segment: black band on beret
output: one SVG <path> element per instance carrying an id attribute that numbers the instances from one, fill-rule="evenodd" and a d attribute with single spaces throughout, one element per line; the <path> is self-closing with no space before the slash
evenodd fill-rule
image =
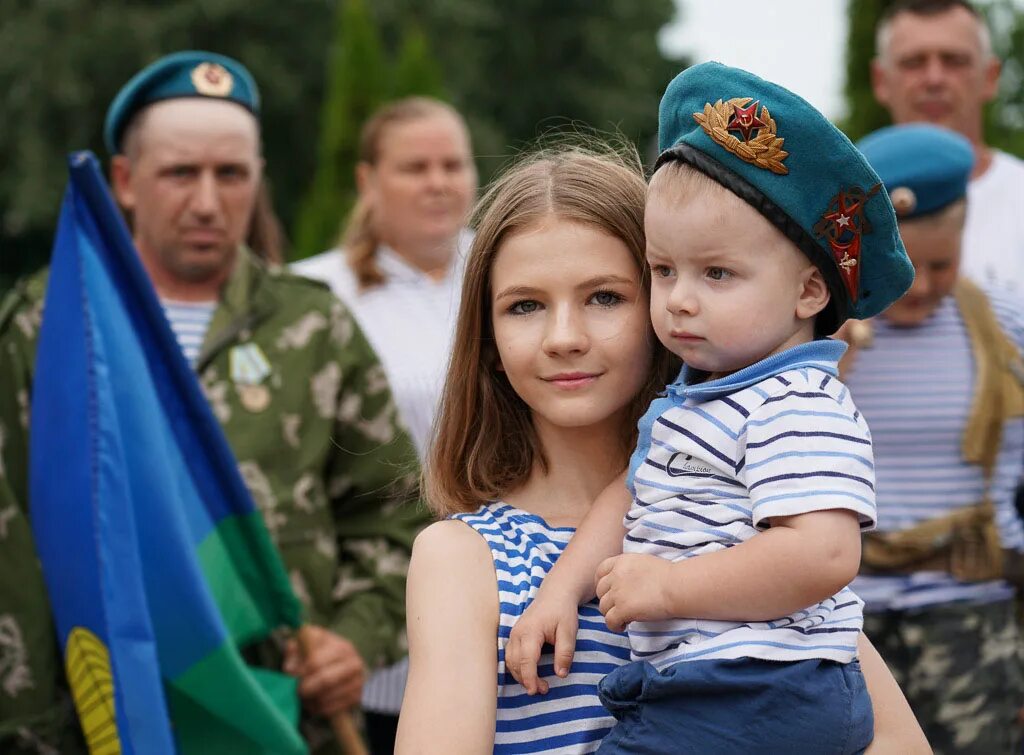
<path id="1" fill-rule="evenodd" d="M 684 162 L 718 183 L 745 201 L 774 226 L 788 239 L 797 246 L 821 273 L 830 293 L 830 301 L 816 318 L 816 333 L 833 334 L 849 316 L 846 289 L 835 264 L 830 261 L 828 252 L 785 212 L 758 189 L 742 177 L 701 151 L 685 143 L 679 143 L 661 153 L 655 164 L 655 171 L 670 160 Z"/>

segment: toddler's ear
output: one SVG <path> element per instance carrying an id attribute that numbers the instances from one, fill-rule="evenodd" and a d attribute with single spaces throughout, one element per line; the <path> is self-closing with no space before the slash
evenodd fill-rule
<path id="1" fill-rule="evenodd" d="M 813 318 L 825 308 L 830 300 L 830 293 L 821 273 L 814 265 L 809 265 L 803 272 L 801 278 L 801 291 L 797 302 L 796 313 L 797 317 L 805 320 Z"/>

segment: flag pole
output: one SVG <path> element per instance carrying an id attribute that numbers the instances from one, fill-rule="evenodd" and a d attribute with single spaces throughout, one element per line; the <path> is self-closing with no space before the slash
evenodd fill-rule
<path id="1" fill-rule="evenodd" d="M 351 710 L 343 710 L 330 717 L 330 723 L 335 736 L 346 755 L 368 755 L 368 751 L 365 746 L 356 726 Z M 312 641 L 309 631 L 309 625 L 303 625 L 298 632 L 298 640 L 303 656 L 308 656 L 312 649 Z"/>

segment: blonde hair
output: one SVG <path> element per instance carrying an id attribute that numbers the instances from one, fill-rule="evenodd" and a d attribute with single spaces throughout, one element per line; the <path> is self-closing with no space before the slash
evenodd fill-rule
<path id="1" fill-rule="evenodd" d="M 390 127 L 441 115 L 449 115 L 468 133 L 464 120 L 456 110 L 442 101 L 427 97 L 415 96 L 394 101 L 377 110 L 371 118 L 367 120 L 361 131 L 358 158 L 360 163 L 375 165 L 380 156 L 381 141 Z M 380 242 L 373 220 L 372 209 L 363 198 L 358 198 L 345 222 L 339 243 L 346 251 L 347 261 L 357 280 L 360 289 L 367 289 L 384 283 L 385 277 L 377 265 L 376 252 Z"/>
<path id="2" fill-rule="evenodd" d="M 467 260 L 461 303 L 451 359 L 423 479 L 428 502 L 437 516 L 473 510 L 483 502 L 499 499 L 525 482 L 537 463 L 546 470 L 546 461 L 527 406 L 497 367 L 498 359 L 491 320 L 491 271 L 501 244 L 511 236 L 531 228 L 550 216 L 585 224 L 621 240 L 630 250 L 646 293 L 650 283 L 646 274 L 643 220 L 646 188 L 637 154 L 590 146 L 538 151 L 507 172 L 486 192 L 475 213 L 476 234 Z M 679 367 L 673 356 L 658 346 L 652 332 L 653 354 L 648 381 L 631 404 L 627 421 L 633 426 L 658 391 L 662 390 Z M 635 439 L 624 433 L 623 464 Z"/>
<path id="3" fill-rule="evenodd" d="M 721 223 L 728 217 L 738 212 L 754 212 L 758 218 L 755 222 L 762 224 L 781 238 L 786 237 L 775 224 L 755 207 L 733 191 L 693 166 L 680 160 L 669 160 L 657 168 L 649 183 L 647 196 L 649 202 L 653 196 L 670 205 L 683 207 L 698 199 L 709 198 L 714 209 L 713 222 Z M 786 239 L 795 252 L 800 253 L 796 245 Z"/>
<path id="4" fill-rule="evenodd" d="M 665 200 L 678 205 L 704 196 L 718 194 L 729 194 L 738 202 L 744 201 L 718 182 L 692 166 L 680 160 L 668 160 L 659 167 L 651 178 L 648 190 L 648 196 L 663 195 Z"/>

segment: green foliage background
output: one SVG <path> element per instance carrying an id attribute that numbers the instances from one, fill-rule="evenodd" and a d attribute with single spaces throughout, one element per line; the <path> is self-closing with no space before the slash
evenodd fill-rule
<path id="1" fill-rule="evenodd" d="M 352 169 L 359 126 L 367 113 L 385 99 L 412 93 L 431 93 L 445 98 L 467 115 L 483 183 L 513 154 L 543 132 L 581 125 L 622 134 L 646 151 L 655 132 L 657 101 L 665 85 L 685 62 L 665 59 L 657 47 L 657 33 L 676 13 L 673 0 L 430 0 L 291 0 L 286 4 L 264 0 L 155 0 L 146 3 L 115 0 L 0 0 L 0 292 L 16 277 L 46 262 L 66 177 L 64 157 L 71 150 L 88 148 L 105 158 L 101 137 L 103 114 L 117 90 L 136 70 L 168 51 L 192 48 L 215 50 L 239 58 L 251 68 L 264 93 L 263 129 L 268 173 L 277 210 L 293 242 L 293 258 L 315 253 L 332 243 L 353 193 Z M 1016 154 L 1024 154 L 1024 18 L 1018 0 L 982 0 L 1004 68 L 999 99 L 985 114 L 989 142 Z M 874 53 L 873 30 L 880 12 L 893 0 L 848 0 L 847 113 L 844 126 L 853 139 L 889 121 L 871 95 L 868 64 Z"/>
<path id="2" fill-rule="evenodd" d="M 666 83 L 683 64 L 665 59 L 657 48 L 657 32 L 675 16 L 673 0 L 516 0 L 432 0 L 428 3 L 400 0 L 159 0 L 144 3 L 116 0 L 0 0 L 0 253 L 0 290 L 47 259 L 66 177 L 65 154 L 86 147 L 105 157 L 101 136 L 103 114 L 118 89 L 135 71 L 164 53 L 180 49 L 209 49 L 237 57 L 249 66 L 262 89 L 264 146 L 275 205 L 287 231 L 294 237 L 304 202 L 318 202 L 314 181 L 337 196 L 351 190 L 351 173 L 343 156 L 351 150 L 360 112 L 382 97 L 432 90 L 440 77 L 440 92 L 467 116 L 474 140 L 483 182 L 516 150 L 552 126 L 579 121 L 601 129 L 615 128 L 644 146 L 656 130 L 656 103 Z M 293 258 L 322 250 L 326 224 L 294 246 Z M 346 17 L 361 14 L 371 26 L 345 30 Z M 343 209 L 339 208 L 328 237 L 332 238 Z"/>

